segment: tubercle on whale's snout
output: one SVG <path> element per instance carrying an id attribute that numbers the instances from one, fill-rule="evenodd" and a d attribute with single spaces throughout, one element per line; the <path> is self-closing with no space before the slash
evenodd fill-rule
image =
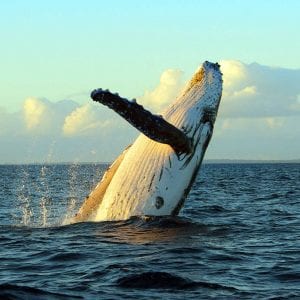
<path id="1" fill-rule="evenodd" d="M 220 68 L 220 64 L 218 62 L 214 63 L 207 61 L 206 60 L 203 64 L 204 68 L 206 66 L 211 67 L 218 71 Z"/>

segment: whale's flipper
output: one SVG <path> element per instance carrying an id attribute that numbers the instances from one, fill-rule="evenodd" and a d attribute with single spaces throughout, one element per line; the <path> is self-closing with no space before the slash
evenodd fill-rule
<path id="1" fill-rule="evenodd" d="M 155 115 L 145 109 L 134 100 L 133 102 L 121 97 L 117 94 L 112 93 L 107 90 L 98 89 L 91 92 L 91 97 L 94 101 L 102 103 L 115 111 L 140 131 L 148 137 L 153 140 L 160 143 L 169 144 L 178 154 L 183 153 L 188 153 L 192 152 L 192 144 L 190 139 L 180 130 L 171 124 L 164 120 L 161 116 Z"/>
<path id="2" fill-rule="evenodd" d="M 91 192 L 89 196 L 87 196 L 83 204 L 80 208 L 77 214 L 72 218 L 71 223 L 83 222 L 93 218 L 96 212 L 111 181 L 119 166 L 123 160 L 125 155 L 130 147 L 129 145 L 116 160 L 112 164 L 106 171 L 103 176 L 102 179 L 98 184 L 95 189 Z"/>

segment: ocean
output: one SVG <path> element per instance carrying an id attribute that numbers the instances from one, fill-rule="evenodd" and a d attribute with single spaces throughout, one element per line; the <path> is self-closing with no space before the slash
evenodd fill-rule
<path id="1" fill-rule="evenodd" d="M 300 299 L 300 164 L 203 164 L 184 206 L 178 217 L 141 218 L 135 217 L 125 221 L 94 223 L 90 222 L 68 225 L 67 221 L 77 210 L 84 199 L 100 179 L 107 166 L 103 164 L 52 164 L 46 165 L 0 165 L 0 299 L 197 299 Z"/>

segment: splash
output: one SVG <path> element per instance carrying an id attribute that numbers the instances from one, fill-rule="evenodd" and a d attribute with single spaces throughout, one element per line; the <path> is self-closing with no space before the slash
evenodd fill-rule
<path id="1" fill-rule="evenodd" d="M 13 188 L 12 192 L 13 196 L 14 210 L 8 213 L 10 218 L 8 222 L 13 225 L 40 228 L 58 226 L 69 224 L 70 218 L 74 216 L 79 207 L 78 207 L 87 194 L 98 181 L 102 177 L 105 166 L 97 164 L 92 165 L 93 172 L 90 172 L 90 165 L 87 169 L 84 164 L 79 163 L 80 157 L 71 164 L 54 164 L 56 141 L 52 141 L 47 154 L 45 157 L 45 163 L 41 164 L 27 164 L 13 167 L 11 175 L 12 176 Z M 27 155 L 29 162 L 36 144 L 35 138 L 33 139 Z"/>
<path id="2" fill-rule="evenodd" d="M 23 179 L 23 184 L 20 185 L 20 190 L 16 193 L 18 194 L 19 206 L 21 210 L 21 216 L 20 225 L 27 226 L 31 223 L 31 219 L 33 215 L 33 213 L 31 205 L 31 200 L 27 186 L 24 182 L 28 180 L 29 174 L 24 168 L 22 177 Z"/>
<path id="3" fill-rule="evenodd" d="M 55 147 L 56 141 L 53 140 L 46 158 L 46 163 L 43 165 L 22 165 L 22 174 L 19 179 L 21 182 L 20 188 L 17 193 L 19 201 L 17 205 L 21 212 L 21 221 L 17 225 L 32 227 L 47 227 L 51 225 L 48 220 L 51 213 L 52 206 L 53 204 L 49 179 L 49 170 Z M 32 149 L 28 149 L 28 155 L 32 154 Z M 34 147 L 35 143 L 31 146 Z"/>
<path id="4" fill-rule="evenodd" d="M 78 171 L 79 166 L 78 162 L 74 162 L 70 167 L 68 172 L 69 182 L 69 192 L 68 203 L 66 213 L 62 221 L 62 225 L 66 225 L 70 223 L 71 218 L 75 213 L 77 206 L 78 199 L 76 197 L 76 188 L 75 188 L 78 181 L 78 175 L 79 169 Z"/>
<path id="5" fill-rule="evenodd" d="M 40 185 L 36 187 L 38 191 L 41 196 L 40 201 L 40 210 L 41 208 L 40 215 L 40 224 L 43 228 L 47 226 L 48 212 L 49 214 L 51 210 L 51 206 L 52 202 L 50 197 L 49 199 L 50 190 L 49 189 L 49 184 L 47 178 L 47 174 L 48 170 L 47 166 L 42 166 L 40 172 Z"/>

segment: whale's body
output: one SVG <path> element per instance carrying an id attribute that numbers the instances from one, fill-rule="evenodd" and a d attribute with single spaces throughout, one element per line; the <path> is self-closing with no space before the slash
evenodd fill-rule
<path id="1" fill-rule="evenodd" d="M 168 144 L 168 132 L 158 133 L 166 136 L 167 140 L 163 143 L 155 141 L 152 137 L 156 134 L 155 122 L 160 123 L 159 117 L 153 120 L 154 128 L 147 129 L 146 133 L 150 138 L 141 133 L 133 144 L 126 149 L 104 174 L 103 178 L 87 198 L 73 221 L 86 221 L 125 220 L 132 216 L 151 215 L 157 216 L 168 215 L 176 215 L 182 206 L 199 169 L 207 147 L 213 132 L 213 128 L 222 92 L 222 75 L 219 69 L 219 65 L 206 62 L 197 71 L 190 82 L 172 105 L 163 112 L 162 117 L 166 122 L 173 125 L 180 134 L 184 134 L 190 144 L 187 148 L 176 146 L 179 142 L 171 140 Z M 141 127 L 134 125 L 139 129 Z M 183 151 L 177 149 L 185 149 Z M 144 122 L 139 120 L 137 122 Z"/>

